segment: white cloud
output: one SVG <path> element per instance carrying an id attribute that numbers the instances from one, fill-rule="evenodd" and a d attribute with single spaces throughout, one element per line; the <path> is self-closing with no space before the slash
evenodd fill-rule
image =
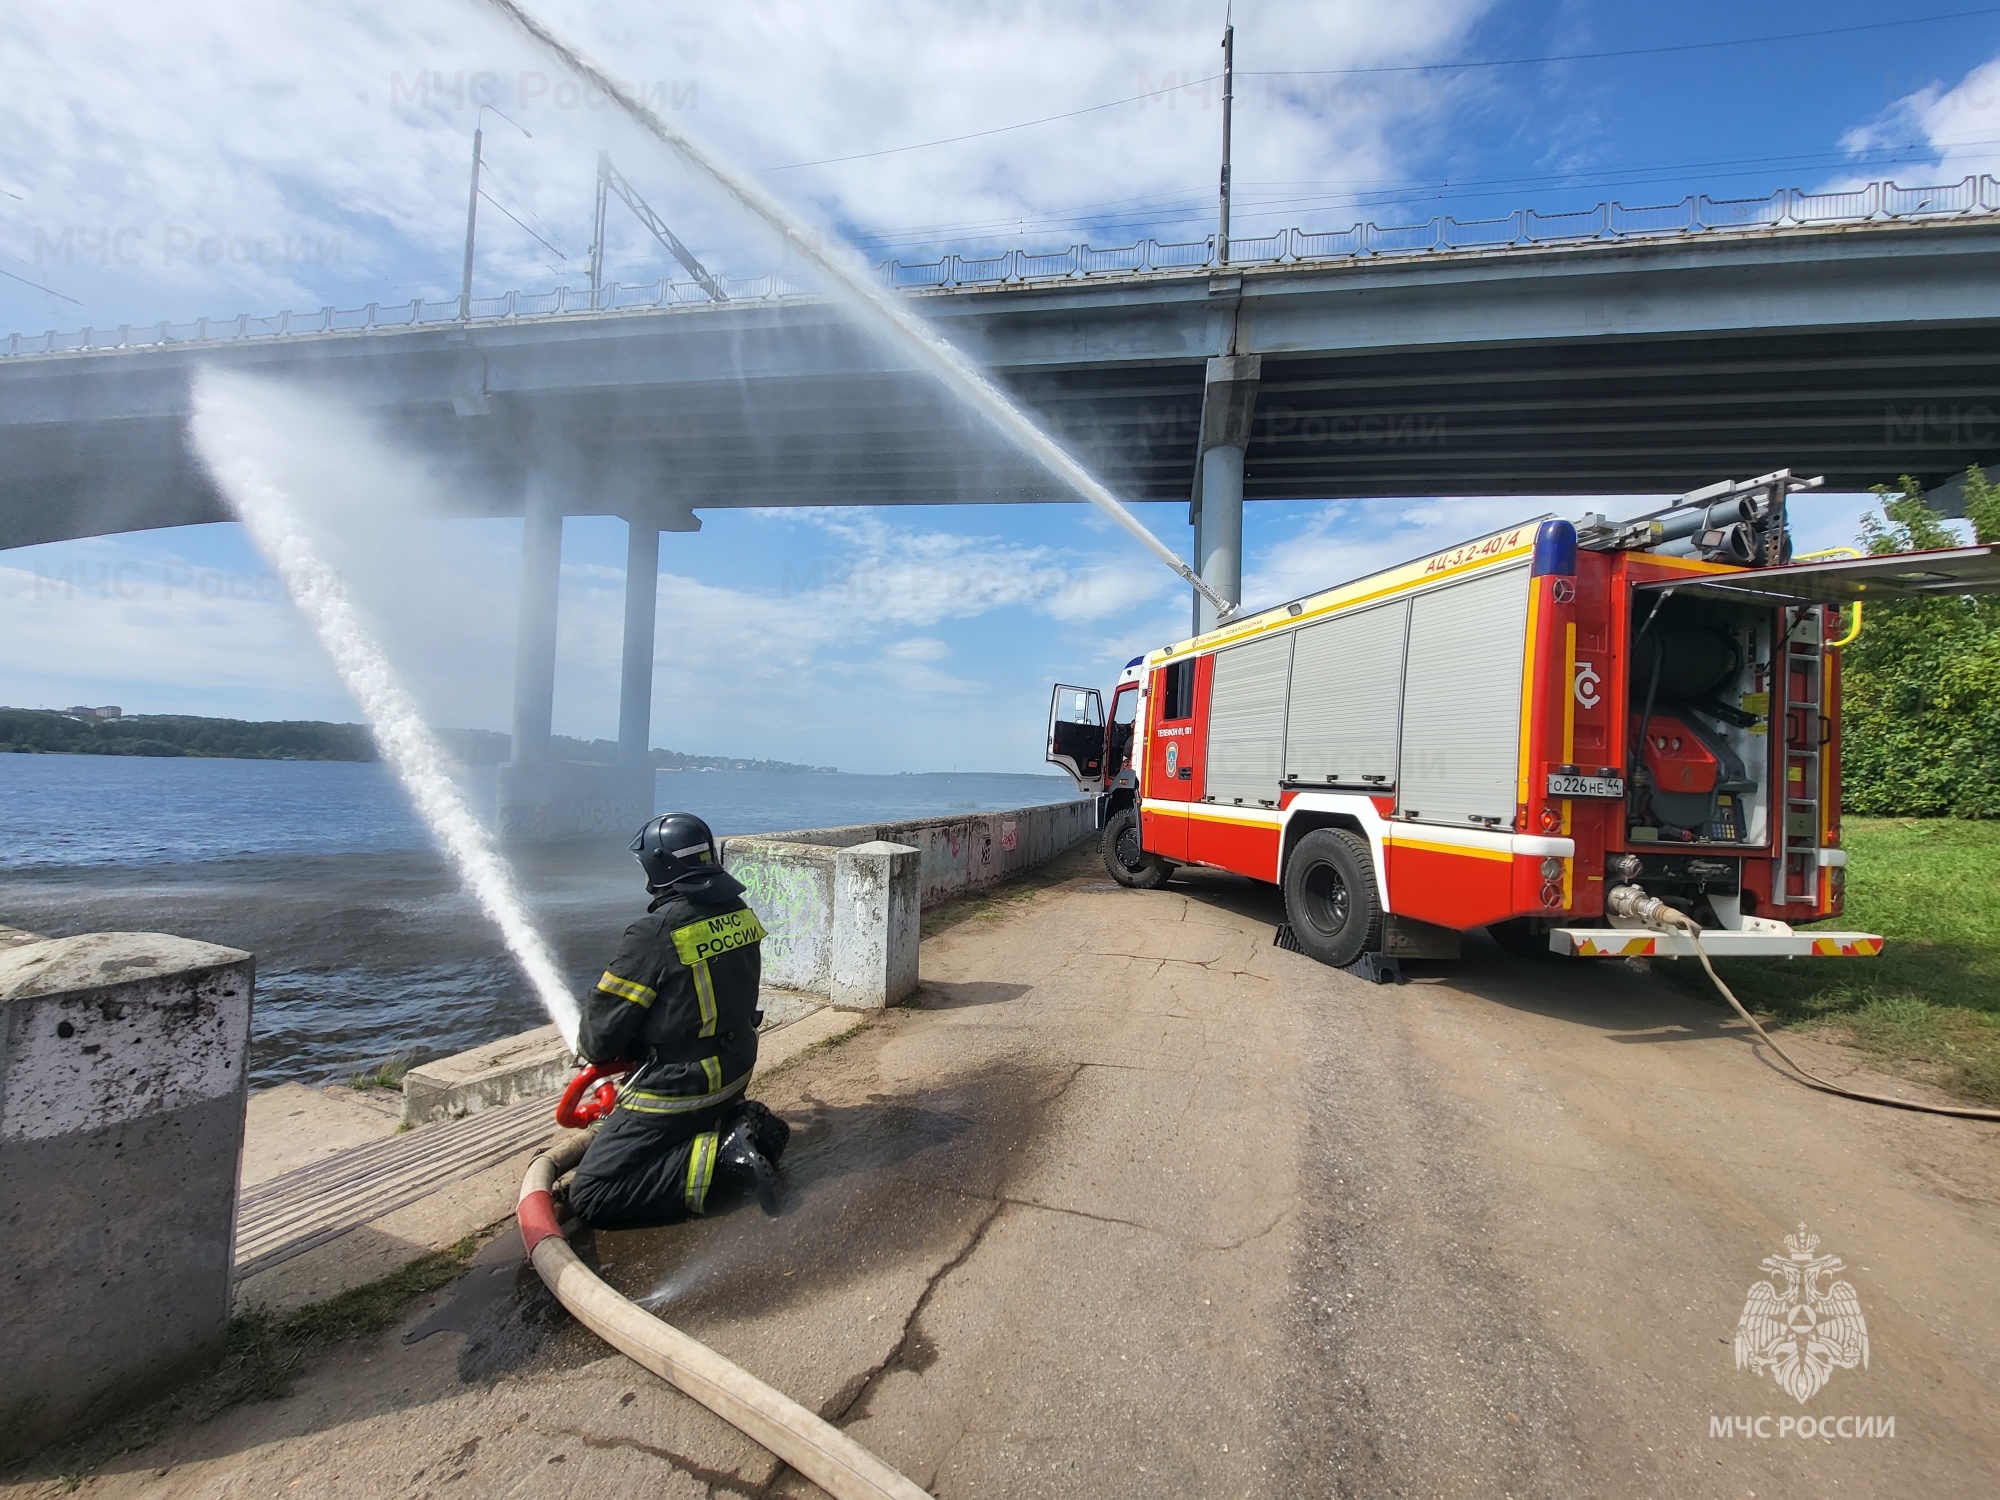
<path id="1" fill-rule="evenodd" d="M 951 654 L 949 646 L 941 640 L 928 637 L 911 637 L 893 643 L 884 650 L 884 656 L 894 660 L 915 663 L 929 663 L 943 660 Z"/>
<path id="2" fill-rule="evenodd" d="M 601 102 L 584 95 L 477 0 L 359 0 L 336 7 L 302 0 L 222 0 L 200 7 L 135 7 L 126 0 L 70 0 L 62 6 L 12 7 L 0 25 L 0 65 L 10 80 L 10 111 L 0 127 L 0 179 L 22 198 L 6 248 L 19 270 L 83 301 L 81 309 L 10 284 L 0 292 L 0 317 L 34 330 L 56 315 L 79 324 L 378 301 L 455 292 L 475 106 L 489 99 L 533 133 L 532 140 L 487 114 L 487 188 L 568 260 L 482 204 L 479 290 L 580 283 L 590 232 L 595 152 L 603 147 L 699 253 L 738 273 L 766 270 L 779 253 Z M 777 1 L 716 7 L 638 0 L 546 0 L 535 9 L 696 136 L 753 170 L 940 139 L 1125 98 L 1214 71 L 1219 15 L 1209 0 L 1026 0 L 1002 8 L 942 0 Z M 1043 245 L 1128 243 L 1156 220 L 1163 238 L 1199 238 L 1209 227 L 1219 102 L 1210 84 L 1025 130 L 762 178 L 837 238 L 900 232 L 896 254 L 924 260 L 940 245 L 1024 234 Z M 1263 219 L 1258 198 L 1295 199 L 1300 184 L 1361 184 L 1399 176 L 1397 137 L 1436 126 L 1471 79 L 1390 97 L 1352 81 L 1259 77 L 1264 70 L 1414 62 L 1451 48 L 1488 0 L 1410 0 L 1393 8 L 1263 0 L 1238 7 L 1238 233 L 1284 227 L 1294 208 Z M 671 268 L 633 216 L 613 205 L 607 245 L 612 277 L 647 282 Z"/>
<path id="3" fill-rule="evenodd" d="M 1900 98 L 1872 120 L 1848 130 L 1841 139 L 1841 149 L 1858 154 L 1872 149 L 1906 147 L 1915 139 L 1929 146 L 1934 154 L 1930 163 L 1899 164 L 1890 174 L 1874 168 L 1844 175 L 1830 186 L 1837 188 L 1859 186 L 1888 174 L 1907 186 L 1955 183 L 1972 174 L 2000 171 L 2000 56 L 1973 68 L 1955 85 L 1934 82 Z"/>
<path id="4" fill-rule="evenodd" d="M 820 528 L 838 541 L 843 549 L 826 566 L 799 580 L 802 590 L 840 608 L 843 619 L 865 626 L 929 626 L 948 619 L 969 618 L 1005 607 L 1026 607 L 1070 625 L 1122 614 L 1170 586 L 1171 578 L 1156 563 L 1126 555 L 1119 537 L 1120 552 L 1097 556 L 1068 548 L 1012 543 L 998 537 L 914 528 L 877 512 L 828 510 L 777 512 L 796 524 Z"/>
<path id="5" fill-rule="evenodd" d="M 1330 503 L 1279 544 L 1250 553 L 1243 596 L 1248 607 L 1257 608 L 1304 596 L 1548 512 L 1574 517 L 1596 503 L 1576 496 L 1551 500 L 1521 497 L 1461 500 L 1379 500 Z M 1644 501 L 1625 497 L 1610 504 L 1629 510 L 1642 509 Z"/>
<path id="6" fill-rule="evenodd" d="M 142 537 L 104 539 L 0 553 L 0 636 L 7 643 L 5 666 L 0 666 L 0 700 L 21 707 L 61 707 L 81 701 L 112 702 L 140 710 L 239 713 L 261 718 L 308 717 L 352 720 L 344 695 L 271 573 L 259 566 L 217 567 L 189 560 L 173 532 Z"/>

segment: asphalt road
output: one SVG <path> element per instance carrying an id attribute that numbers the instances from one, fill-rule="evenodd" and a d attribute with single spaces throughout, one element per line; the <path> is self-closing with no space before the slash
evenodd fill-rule
<path id="1" fill-rule="evenodd" d="M 738 1204 L 688 1228 L 598 1237 L 592 1249 L 610 1280 L 825 1415 L 939 1496 L 1985 1495 L 1999 1466 L 2000 1312 L 1991 1293 L 2000 1202 L 1995 1126 L 1892 1112 L 1814 1094 L 1779 1077 L 1724 1012 L 1622 965 L 1524 965 L 1483 944 L 1403 987 L 1372 986 L 1270 946 L 1276 896 L 1232 877 L 1192 875 L 1155 894 L 1120 890 L 1080 856 L 1051 885 L 927 941 L 922 999 L 758 1085 L 796 1127 L 782 1216 Z M 565 1324 L 503 1261 L 441 1307 L 449 1332 L 406 1348 L 394 1336 L 352 1345 L 306 1370 L 293 1397 L 190 1424 L 101 1468 L 86 1494 L 188 1494 L 812 1493 L 742 1438 Z M 1803 1221 L 1844 1269 L 1866 1319 L 1870 1356 L 1802 1403 L 1734 1360 L 1733 1341 L 1748 1289 Z M 1893 1436 L 1858 1437 L 1841 1418 L 1894 1419 Z"/>

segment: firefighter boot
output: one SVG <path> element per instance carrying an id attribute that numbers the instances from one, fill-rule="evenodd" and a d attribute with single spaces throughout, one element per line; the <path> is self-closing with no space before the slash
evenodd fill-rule
<path id="1" fill-rule="evenodd" d="M 715 1169 L 718 1178 L 727 1183 L 752 1188 L 764 1213 L 775 1217 L 779 1211 L 777 1175 L 775 1165 L 761 1148 L 755 1117 L 746 1110 L 737 1116 L 718 1144 Z"/>
<path id="2" fill-rule="evenodd" d="M 748 1118 L 756 1138 L 760 1153 L 774 1166 L 779 1163 L 788 1143 L 791 1131 L 788 1123 L 759 1101 L 745 1100 L 737 1118 Z"/>

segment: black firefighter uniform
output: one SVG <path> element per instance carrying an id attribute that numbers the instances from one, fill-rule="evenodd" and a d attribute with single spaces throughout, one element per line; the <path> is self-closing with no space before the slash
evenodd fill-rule
<path id="1" fill-rule="evenodd" d="M 756 1062 L 762 925 L 741 898 L 743 888 L 732 876 L 715 869 L 675 882 L 626 932 L 619 951 L 585 1004 L 579 1049 L 589 1061 L 638 1060 L 621 1087 L 616 1107 L 600 1128 L 570 1183 L 570 1203 L 586 1223 L 611 1230 L 674 1223 L 703 1212 L 714 1175 L 718 1142 L 741 1103 Z"/>

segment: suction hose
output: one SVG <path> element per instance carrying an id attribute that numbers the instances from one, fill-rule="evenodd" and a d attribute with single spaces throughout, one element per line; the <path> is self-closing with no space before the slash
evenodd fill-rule
<path id="1" fill-rule="evenodd" d="M 524 1243 L 538 1274 L 558 1300 L 582 1324 L 638 1364 L 661 1377 L 723 1418 L 839 1500 L 931 1500 L 927 1493 L 825 1421 L 681 1331 L 641 1310 L 598 1278 L 576 1255 L 558 1226 L 550 1191 L 557 1176 L 580 1161 L 586 1142 L 575 1138 L 535 1158 L 527 1172 L 516 1211 Z"/>
<path id="2" fill-rule="evenodd" d="M 1806 1086 L 1847 1098 L 1905 1110 L 1980 1120 L 2000 1121 L 2000 1109 L 1934 1105 L 1848 1088 L 1816 1075 L 1792 1058 L 1751 1014 L 1716 971 L 1702 943 L 1701 930 L 1693 918 L 1635 887 L 1625 886 L 1608 893 L 1606 905 L 1621 904 L 1624 913 L 1663 931 L 1678 931 L 1688 936 L 1706 973 L 1723 998 Z M 1620 903 L 1619 898 L 1629 891 L 1631 895 Z"/>

